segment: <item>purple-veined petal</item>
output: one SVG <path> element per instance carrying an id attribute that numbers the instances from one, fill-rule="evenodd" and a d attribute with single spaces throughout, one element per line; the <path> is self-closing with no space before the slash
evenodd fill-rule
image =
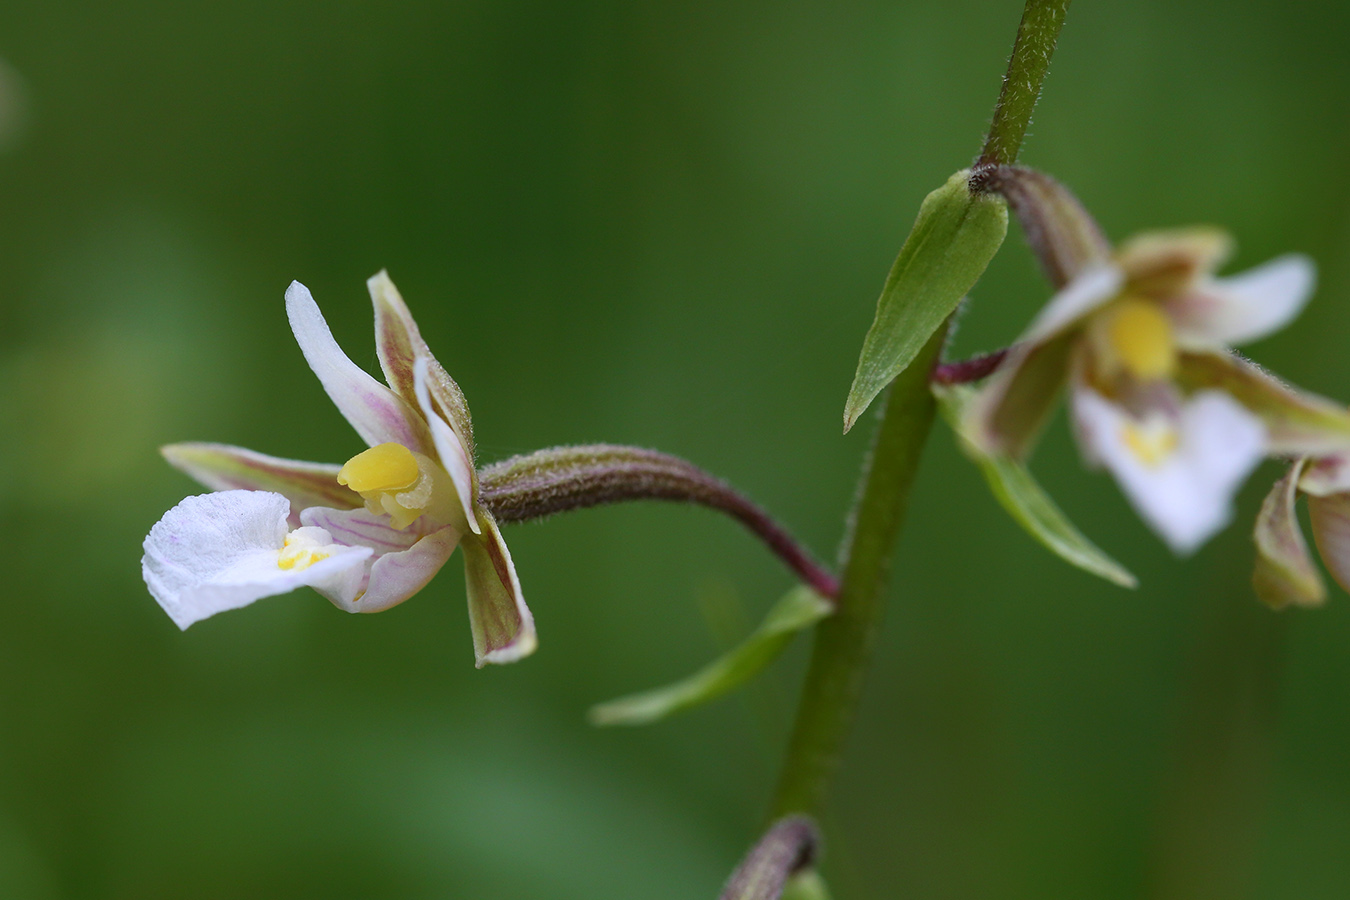
<path id="1" fill-rule="evenodd" d="M 1029 327 L 1018 340 L 1019 344 L 1034 346 L 1064 332 L 1118 295 L 1124 283 L 1124 275 L 1120 268 L 1112 264 L 1099 264 L 1087 269 L 1058 292 L 1042 309 Z"/>
<path id="2" fill-rule="evenodd" d="M 969 435 L 979 449 L 987 454 L 1004 453 L 1016 460 L 1024 458 L 1047 420 L 1069 374 L 1070 356 L 1074 340 L 1073 335 L 1061 334 L 1040 344 L 1015 346 L 1006 359 L 974 397 L 965 416 L 963 432 Z"/>
<path id="3" fill-rule="evenodd" d="M 477 511 L 482 537 L 464 536 L 462 547 L 464 555 L 468 605 L 477 665 L 515 662 L 536 650 L 537 640 L 533 618 L 524 600 L 511 556 L 495 521 L 487 510 L 481 508 Z"/>
<path id="4" fill-rule="evenodd" d="M 169 463 L 205 486 L 215 491 L 234 490 L 267 491 L 284 495 L 291 503 L 290 523 L 298 526 L 300 511 L 312 506 L 329 506 L 339 508 L 360 507 L 363 501 L 357 494 L 335 480 L 341 466 L 277 458 L 243 448 L 215 443 L 180 443 L 161 447 L 161 453 Z"/>
<path id="5" fill-rule="evenodd" d="M 1128 292 L 1158 299 L 1166 299 L 1189 290 L 1206 279 L 1231 255 L 1233 245 L 1229 234 L 1211 227 L 1194 227 L 1141 233 L 1124 242 L 1117 250 L 1115 258 L 1126 274 Z"/>
<path id="6" fill-rule="evenodd" d="M 361 577 L 364 561 L 372 554 L 368 548 L 335 546 L 329 556 L 302 568 L 282 569 L 278 562 L 288 534 L 289 501 L 283 495 L 265 492 L 231 490 L 186 498 L 163 516 L 144 541 L 143 576 L 152 595 L 180 629 L 224 610 L 242 607 L 264 597 L 280 594 L 308 585 L 327 593 L 351 595 Z"/>
<path id="7" fill-rule="evenodd" d="M 428 389 L 435 407 L 452 427 L 464 445 L 470 460 L 474 454 L 472 424 L 467 404 L 461 390 L 431 353 L 403 299 L 386 272 L 382 270 L 366 282 L 374 305 L 377 351 L 382 369 L 390 386 L 411 405 L 419 406 L 415 385 L 414 364 L 418 357 L 428 358 Z"/>
<path id="8" fill-rule="evenodd" d="M 339 608 L 351 613 L 369 613 L 382 611 L 403 602 L 424 587 L 449 558 L 458 542 L 459 532 L 453 528 L 429 529 L 421 519 L 402 531 L 393 527 L 388 517 L 374 514 L 365 509 L 347 510 L 311 508 L 301 513 L 304 524 L 322 527 L 337 544 L 371 548 L 372 554 L 366 564 L 363 577 L 356 595 L 328 597 Z"/>
<path id="9" fill-rule="evenodd" d="M 1181 344 L 1188 347 L 1221 348 L 1250 342 L 1277 331 L 1298 315 L 1311 295 L 1315 284 L 1315 267 L 1307 257 L 1290 253 L 1237 276 L 1214 280 L 1168 300 L 1167 306 Z"/>
<path id="10" fill-rule="evenodd" d="M 1272 455 L 1320 457 L 1350 452 L 1350 411 L 1331 400 L 1291 387 L 1251 362 L 1234 353 L 1186 352 L 1180 355 L 1177 376 L 1178 383 L 1191 390 L 1216 389 L 1227 393 L 1262 420 L 1268 432 L 1268 452 Z"/>
<path id="11" fill-rule="evenodd" d="M 1336 455 L 1306 460 L 1297 487 L 1306 494 L 1319 497 L 1340 493 L 1350 493 L 1350 456 Z"/>
<path id="12" fill-rule="evenodd" d="M 430 453 L 431 441 L 422 417 L 403 399 L 352 362 L 336 342 L 309 290 L 298 282 L 292 282 L 286 292 L 286 307 L 292 329 L 306 359 L 332 401 L 369 447 L 388 442 L 396 442 L 420 452 Z"/>
<path id="13" fill-rule="evenodd" d="M 1335 580 L 1343 589 L 1350 591 L 1350 494 L 1343 493 L 1319 497 L 1308 496 L 1308 505 L 1314 540 L 1324 563 Z"/>
<path id="14" fill-rule="evenodd" d="M 1287 473 L 1277 481 L 1264 501 L 1257 517 L 1254 536 L 1257 551 L 1253 576 L 1253 585 L 1259 598 L 1272 607 L 1278 609 L 1290 604 L 1304 606 L 1317 605 L 1325 601 L 1325 587 L 1308 552 L 1308 548 L 1298 521 L 1295 506 L 1304 459 L 1296 460 Z"/>
<path id="15" fill-rule="evenodd" d="M 1260 421 L 1231 398 L 1217 391 L 1203 391 L 1188 399 L 1178 414 L 1159 412 L 1157 417 L 1139 420 L 1088 387 L 1079 387 L 1073 391 L 1073 411 L 1077 432 L 1086 456 L 1099 461 L 1111 472 L 1142 519 L 1178 554 L 1189 554 L 1228 522 L 1232 514 L 1232 496 L 1266 452 L 1266 433 Z"/>
<path id="16" fill-rule="evenodd" d="M 472 459 L 467 449 L 449 424 L 434 409 L 429 388 L 431 359 L 419 356 L 414 364 L 414 383 L 417 399 L 426 418 L 437 454 L 442 465 L 450 475 L 456 489 L 469 529 L 479 534 L 479 526 L 474 513 L 474 504 L 477 497 L 477 481 Z"/>

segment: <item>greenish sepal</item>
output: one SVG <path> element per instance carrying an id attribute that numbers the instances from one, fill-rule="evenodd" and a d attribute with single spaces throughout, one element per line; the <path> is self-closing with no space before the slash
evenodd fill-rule
<path id="1" fill-rule="evenodd" d="M 1018 524 L 1041 544 L 1070 564 L 1124 587 L 1136 588 L 1138 579 L 1082 535 L 1036 481 L 1027 468 L 1003 453 L 984 451 L 963 432 L 964 412 L 976 391 L 968 385 L 935 386 L 933 390 L 944 418 L 956 433 L 963 451 L 979 467 L 996 499 Z"/>
<path id="2" fill-rule="evenodd" d="M 743 685 L 777 658 L 797 632 L 812 626 L 833 612 L 834 608 L 830 601 L 802 584 L 790 591 L 772 607 L 759 627 L 742 643 L 689 677 L 664 687 L 626 696 L 594 707 L 588 713 L 589 722 L 597 726 L 647 724 L 711 701 Z"/>
<path id="3" fill-rule="evenodd" d="M 875 318 L 867 333 L 845 410 L 844 423 L 846 433 L 877 396 L 901 372 L 910 365 L 931 336 L 953 312 L 983 272 L 1007 234 L 1008 216 L 1005 200 L 993 193 L 972 194 L 968 186 L 970 170 L 959 171 L 924 199 L 914 225 L 892 267 L 878 302 Z"/>
<path id="4" fill-rule="evenodd" d="M 1254 537 L 1256 553 L 1252 585 L 1259 598 L 1274 609 L 1280 609 L 1291 604 L 1301 606 L 1315 606 L 1325 601 L 1326 593 L 1325 586 L 1311 558 L 1297 518 L 1295 506 L 1300 477 L 1307 461 L 1298 458 L 1267 495 L 1257 516 Z"/>

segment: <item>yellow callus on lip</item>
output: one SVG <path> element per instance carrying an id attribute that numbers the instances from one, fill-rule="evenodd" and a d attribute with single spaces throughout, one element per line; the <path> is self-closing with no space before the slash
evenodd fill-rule
<path id="1" fill-rule="evenodd" d="M 1103 333 L 1105 347 L 1113 362 L 1117 363 L 1136 379 L 1148 381 L 1168 378 L 1175 372 L 1177 357 L 1176 343 L 1170 320 L 1156 302 L 1126 297 L 1116 302 L 1104 312 Z"/>
<path id="2" fill-rule="evenodd" d="M 1179 447 L 1179 436 L 1175 428 L 1168 423 L 1158 422 L 1147 423 L 1127 423 L 1122 426 L 1121 438 L 1128 449 L 1142 464 L 1151 467 L 1157 467 L 1167 460 Z"/>
<path id="3" fill-rule="evenodd" d="M 338 483 L 347 486 L 361 494 L 398 491 L 406 490 L 414 485 L 420 477 L 420 468 L 412 452 L 402 444 L 391 442 L 375 446 L 351 458 L 341 469 L 337 477 Z"/>
<path id="4" fill-rule="evenodd" d="M 326 540 L 327 534 L 318 528 L 302 527 L 288 534 L 278 557 L 278 568 L 285 570 L 303 570 L 331 555 L 333 548 L 331 541 Z"/>

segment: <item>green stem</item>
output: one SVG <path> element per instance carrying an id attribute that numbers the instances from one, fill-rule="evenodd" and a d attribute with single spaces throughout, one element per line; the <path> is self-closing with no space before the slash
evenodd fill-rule
<path id="1" fill-rule="evenodd" d="M 1040 94 L 1042 84 L 1071 0 L 1027 0 L 1013 51 L 987 138 L 977 165 L 1012 165 L 1016 160 Z"/>
<path id="2" fill-rule="evenodd" d="M 883 599 L 890 559 L 900 533 L 922 450 L 936 413 L 929 387 L 930 375 L 941 354 L 947 331 L 946 325 L 932 337 L 916 359 L 890 384 L 871 451 L 864 465 L 861 482 L 842 553 L 840 586 L 836 613 L 817 627 L 813 650 L 783 768 L 771 807 L 772 820 L 796 812 L 819 817 L 857 707 L 865 674 L 884 611 Z M 1027 0 L 1013 52 L 980 164 L 990 166 L 1013 164 L 1021 148 L 1070 0 Z"/>
<path id="3" fill-rule="evenodd" d="M 935 404 L 929 389 L 929 376 L 941 350 L 948 329 L 944 326 L 935 334 L 911 365 L 898 376 L 886 393 L 880 426 L 875 434 L 842 555 L 841 580 L 837 612 L 818 625 L 812 657 L 799 705 L 797 718 L 770 817 L 775 819 L 792 812 L 818 815 L 858 703 L 865 672 L 884 610 L 883 596 L 892 550 L 900 532 L 921 453 L 935 415 Z"/>

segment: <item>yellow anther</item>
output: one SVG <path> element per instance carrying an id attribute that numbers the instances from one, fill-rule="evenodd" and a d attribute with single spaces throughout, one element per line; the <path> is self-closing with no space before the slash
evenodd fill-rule
<path id="1" fill-rule="evenodd" d="M 288 534 L 278 557 L 278 567 L 284 570 L 302 570 L 330 556 L 334 545 L 327 542 L 328 536 L 326 532 L 318 528 L 302 527 Z"/>
<path id="2" fill-rule="evenodd" d="M 1175 429 L 1170 424 L 1163 422 L 1148 422 L 1139 424 L 1125 423 L 1122 427 L 1121 436 L 1127 448 L 1140 462 L 1149 467 L 1157 467 L 1175 452 L 1179 444 L 1179 437 Z"/>
<path id="3" fill-rule="evenodd" d="M 1109 350 L 1116 360 L 1135 378 L 1142 381 L 1169 378 L 1175 370 L 1177 356 L 1175 340 L 1170 320 L 1156 303 L 1140 299 L 1126 298 L 1116 302 L 1104 313 L 1109 319 L 1104 323 Z"/>
<path id="4" fill-rule="evenodd" d="M 418 481 L 420 474 L 418 463 L 411 451 L 401 444 L 391 442 L 375 446 L 351 458 L 342 468 L 337 477 L 338 482 L 360 493 L 401 491 L 410 488 Z"/>

